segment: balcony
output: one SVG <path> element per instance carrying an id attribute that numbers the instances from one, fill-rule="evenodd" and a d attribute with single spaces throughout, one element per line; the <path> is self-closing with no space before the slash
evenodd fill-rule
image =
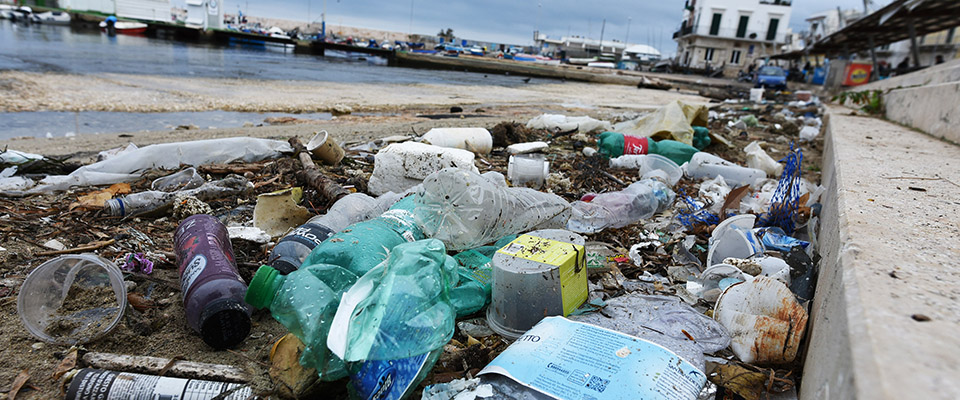
<path id="1" fill-rule="evenodd" d="M 774 5 L 787 6 L 791 6 L 792 0 L 760 0 L 759 3 L 765 5 Z"/>
<path id="2" fill-rule="evenodd" d="M 678 30 L 673 33 L 673 39 L 676 39 L 690 34 L 693 33 L 693 27 L 682 27 L 682 28 Z"/>
<path id="3" fill-rule="evenodd" d="M 738 30 L 734 28 L 727 28 L 719 29 L 716 34 L 710 34 L 709 27 L 701 27 L 693 33 L 703 37 L 713 37 L 723 39 L 730 39 L 748 41 L 775 43 L 785 43 L 785 30 L 779 29 L 772 41 L 767 39 L 768 31 L 760 31 L 748 30 L 744 32 L 742 36 L 738 34 Z"/>

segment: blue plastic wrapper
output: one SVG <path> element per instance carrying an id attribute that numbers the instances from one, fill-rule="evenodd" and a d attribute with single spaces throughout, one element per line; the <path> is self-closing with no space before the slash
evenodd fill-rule
<path id="1" fill-rule="evenodd" d="M 761 243 L 765 249 L 785 252 L 789 252 L 793 247 L 800 246 L 805 250 L 811 243 L 797 239 L 788 235 L 779 227 L 772 227 L 770 228 L 760 228 L 753 230 L 761 239 Z"/>

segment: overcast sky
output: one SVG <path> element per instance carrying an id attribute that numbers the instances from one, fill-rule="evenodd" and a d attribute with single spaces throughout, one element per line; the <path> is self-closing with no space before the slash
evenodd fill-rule
<path id="1" fill-rule="evenodd" d="M 473 1 L 411 0 L 390 1 L 360 0 L 327 0 L 327 25 L 334 28 L 339 24 L 359 27 L 434 35 L 441 29 L 451 28 L 456 36 L 476 40 L 526 45 L 532 43 L 534 30 L 539 28 L 541 32 L 553 37 L 576 35 L 600 38 L 602 22 L 606 18 L 603 38 L 653 45 L 666 54 L 673 54 L 676 46 L 671 37 L 679 26 L 684 0 L 603 0 L 599 1 L 555 0 L 495 0 Z M 238 7 L 249 15 L 299 20 L 319 20 L 325 0 L 224 0 L 225 12 L 236 13 Z M 804 20 L 809 14 L 838 7 L 862 9 L 863 0 L 793 0 L 790 25 L 796 32 L 805 28 Z M 893 0 L 873 0 L 880 7 Z M 182 5 L 185 0 L 173 0 L 173 4 Z"/>

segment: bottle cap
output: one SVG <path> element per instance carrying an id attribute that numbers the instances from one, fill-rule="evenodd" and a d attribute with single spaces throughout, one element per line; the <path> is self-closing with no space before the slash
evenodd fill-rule
<path id="1" fill-rule="evenodd" d="M 282 256 L 271 261 L 269 266 L 275 269 L 278 273 L 282 275 L 286 275 L 298 269 L 299 265 L 293 257 L 286 256 Z"/>
<path id="2" fill-rule="evenodd" d="M 257 309 L 261 309 L 269 306 L 274 298 L 278 287 L 282 283 L 283 279 L 277 279 L 280 275 L 279 271 L 271 266 L 263 265 L 257 271 L 250 283 L 244 299 L 246 303 Z"/>
<path id="3" fill-rule="evenodd" d="M 243 341 L 249 333 L 251 328 L 251 322 L 247 305 L 234 299 L 226 298 L 210 302 L 203 310 L 200 317 L 200 333 L 204 342 L 216 349 L 223 349 L 232 347 Z"/>

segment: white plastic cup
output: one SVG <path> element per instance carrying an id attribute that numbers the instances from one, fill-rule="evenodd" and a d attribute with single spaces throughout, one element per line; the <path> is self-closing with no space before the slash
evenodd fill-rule
<path id="1" fill-rule="evenodd" d="M 345 154 L 344 150 L 335 142 L 333 137 L 324 130 L 316 133 L 306 146 L 306 149 L 325 163 L 329 165 L 336 165 L 344 158 Z"/>
<path id="2" fill-rule="evenodd" d="M 661 179 L 671 187 L 675 185 L 683 177 L 683 172 L 679 165 L 668 158 L 657 154 L 647 154 L 640 160 L 639 171 L 639 175 L 644 179 L 653 177 Z"/>
<path id="3" fill-rule="evenodd" d="M 730 348 L 739 359 L 746 363 L 778 364 L 792 362 L 796 357 L 800 342 L 805 330 L 808 318 L 808 313 L 784 283 L 772 278 L 762 276 L 751 280 L 729 286 L 721 295 L 714 310 L 714 318 L 726 328 L 732 338 Z"/>
<path id="4" fill-rule="evenodd" d="M 508 163 L 508 171 L 507 178 L 515 185 L 521 185 L 535 188 L 539 188 L 543 186 L 549 173 L 549 164 L 543 155 L 535 154 L 529 154 L 527 155 L 520 155 L 510 156 Z"/>
<path id="5" fill-rule="evenodd" d="M 62 345 L 71 345 L 87 343 L 103 336 L 116 327 L 121 319 L 127 306 L 127 295 L 121 270 L 112 262 L 94 254 L 63 255 L 45 262 L 32 271 L 23 282 L 18 297 L 18 313 L 23 324 L 30 333 L 46 342 Z M 110 287 L 116 297 L 116 307 L 109 307 L 75 310 L 69 314 L 55 315 L 63 303 L 73 285 L 83 288 Z M 68 327 L 74 328 L 69 332 L 48 333 L 47 328 L 59 319 Z"/>
<path id="6" fill-rule="evenodd" d="M 764 89 L 762 88 L 754 88 L 750 89 L 750 101 L 755 103 L 760 102 L 763 100 Z"/>
<path id="7" fill-rule="evenodd" d="M 720 223 L 713 231 L 709 240 L 707 261 L 709 265 L 721 264 L 727 258 L 736 258 L 745 259 L 763 253 L 762 243 L 752 230 L 756 219 L 754 214 L 744 214 L 729 218 Z"/>

